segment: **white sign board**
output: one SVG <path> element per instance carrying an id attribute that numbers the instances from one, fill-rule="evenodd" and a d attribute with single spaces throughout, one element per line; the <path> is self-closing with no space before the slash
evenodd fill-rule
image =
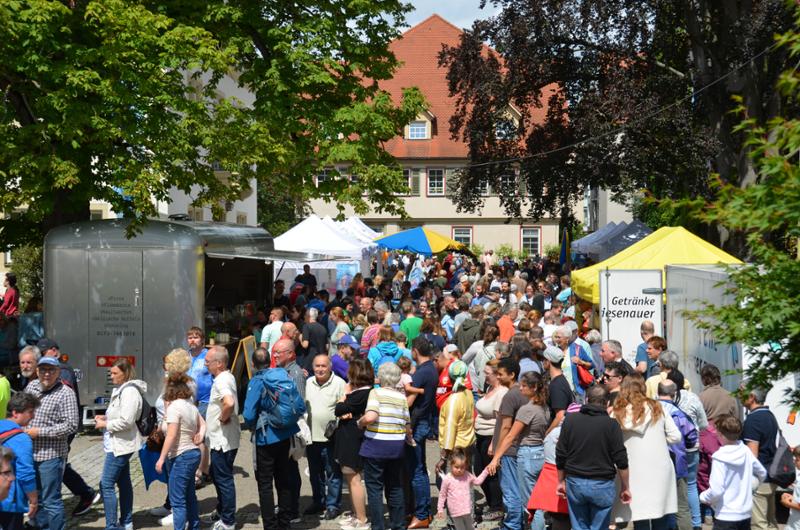
<path id="1" fill-rule="evenodd" d="M 636 348 L 642 343 L 640 327 L 643 320 L 653 321 L 657 336 L 662 334 L 663 324 L 662 270 L 618 270 L 606 269 L 599 272 L 600 284 L 600 310 L 601 332 L 604 339 L 613 339 L 619 341 L 623 348 L 623 358 L 635 365 Z M 643 294 L 645 289 L 654 294 Z"/>

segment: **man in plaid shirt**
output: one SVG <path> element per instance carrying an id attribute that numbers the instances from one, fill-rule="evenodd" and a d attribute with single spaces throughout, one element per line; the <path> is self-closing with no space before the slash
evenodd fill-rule
<path id="1" fill-rule="evenodd" d="M 65 526 L 64 506 L 61 496 L 61 490 L 63 475 L 69 449 L 68 438 L 78 430 L 79 412 L 75 395 L 72 389 L 60 381 L 61 370 L 58 360 L 52 357 L 42 357 L 37 364 L 38 379 L 29 383 L 25 390 L 39 398 L 41 403 L 26 431 L 33 441 L 34 464 L 38 481 L 41 485 L 40 498 L 40 509 L 36 516 L 35 521 L 38 527 L 48 527 L 52 530 L 63 530 Z"/>

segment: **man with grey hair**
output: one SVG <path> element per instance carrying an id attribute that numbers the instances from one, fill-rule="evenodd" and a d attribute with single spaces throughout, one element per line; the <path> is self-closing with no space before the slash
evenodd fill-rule
<path id="1" fill-rule="evenodd" d="M 551 346 L 555 345 L 552 339 L 554 333 L 557 328 L 556 319 L 554 314 L 550 311 L 545 311 L 541 322 L 540 323 L 544 333 L 544 341 L 547 346 Z"/>
<path id="2" fill-rule="evenodd" d="M 645 381 L 647 398 L 658 399 L 658 384 L 667 380 L 670 373 L 674 370 L 678 371 L 679 359 L 678 354 L 671 350 L 664 350 L 659 354 L 658 361 L 661 368 L 660 373 L 649 378 Z M 689 382 L 686 378 L 684 381 L 684 388 L 687 390 L 692 390 Z"/>
<path id="3" fill-rule="evenodd" d="M 373 308 L 376 312 L 378 316 L 379 323 L 387 325 L 385 321 L 386 317 L 390 314 L 389 308 L 387 303 L 383 301 L 378 301 L 374 303 Z"/>
<path id="4" fill-rule="evenodd" d="M 629 363 L 628 361 L 623 358 L 623 347 L 619 340 L 609 339 L 601 343 L 600 356 L 604 363 L 605 364 L 616 361 L 627 364 L 630 368 L 632 374 L 634 370 L 634 366 Z"/>
<path id="5" fill-rule="evenodd" d="M 743 403 L 748 412 L 743 427 L 741 438 L 765 469 L 769 469 L 775 456 L 777 449 L 776 440 L 780 430 L 775 416 L 765 404 L 767 390 L 762 388 L 754 388 L 746 390 L 746 383 L 742 383 L 742 389 L 748 393 Z M 776 485 L 767 479 L 753 493 L 751 527 L 755 530 L 774 530 L 778 529 L 775 512 L 775 497 Z"/>
<path id="6" fill-rule="evenodd" d="M 515 327 L 515 322 L 518 315 L 519 309 L 516 303 L 509 302 L 504 305 L 502 311 L 503 315 L 497 322 L 497 326 L 500 332 L 498 341 L 502 342 L 509 343 L 516 330 Z"/>
<path id="7" fill-rule="evenodd" d="M 306 314 L 306 321 L 303 325 L 301 335 L 301 345 L 307 352 L 307 358 L 310 362 L 317 355 L 328 352 L 328 333 L 326 328 L 318 322 L 319 313 L 318 309 L 312 307 L 307 309 Z M 310 363 L 309 366 L 305 366 L 306 370 L 310 372 Z"/>
<path id="8" fill-rule="evenodd" d="M 14 390 L 19 392 L 23 391 L 29 382 L 36 378 L 36 367 L 38 362 L 41 357 L 41 352 L 35 345 L 28 345 L 21 350 L 18 356 L 20 371 L 21 372 L 14 377 L 12 387 Z"/>
<path id="9" fill-rule="evenodd" d="M 578 366 L 582 366 L 587 370 L 591 372 L 595 369 L 590 353 L 586 353 L 577 343 L 573 342 L 573 331 L 568 325 L 558 326 L 553 334 L 553 341 L 556 347 L 562 350 L 564 357 L 564 362 L 562 366 L 565 376 L 572 389 L 577 395 L 582 397 L 585 391 L 584 387 L 580 384 Z"/>
<path id="10" fill-rule="evenodd" d="M 229 354 L 225 347 L 217 345 L 210 348 L 205 357 L 205 365 L 213 379 L 206 419 L 207 428 L 206 435 L 206 445 L 210 451 L 210 471 L 217 495 L 217 504 L 216 509 L 219 520 L 215 522 L 212 530 L 231 530 L 235 529 L 236 497 L 233 466 L 238 451 L 240 438 L 240 427 L 238 419 L 239 408 L 236 382 L 234 377 L 228 369 Z"/>
<path id="11" fill-rule="evenodd" d="M 332 372 L 331 357 L 321 353 L 313 359 L 313 376 L 306 381 L 306 400 L 312 440 L 306 451 L 309 468 L 309 478 L 311 482 L 313 504 L 304 511 L 305 515 L 321 515 L 321 519 L 332 520 L 338 517 L 341 511 L 342 483 L 342 471 L 333 454 L 334 449 L 332 441 L 325 436 L 326 427 L 329 422 L 335 419 L 334 411 L 336 404 L 344 397 L 345 381 Z"/>

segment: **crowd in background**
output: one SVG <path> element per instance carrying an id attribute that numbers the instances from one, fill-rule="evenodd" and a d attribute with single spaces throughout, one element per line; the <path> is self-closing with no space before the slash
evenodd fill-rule
<path id="1" fill-rule="evenodd" d="M 168 497 L 151 512 L 176 528 L 200 528 L 196 488 L 213 482 L 219 499 L 215 511 L 206 517 L 216 530 L 235 529 L 237 508 L 233 468 L 241 437 L 238 415 L 252 432 L 255 474 L 264 529 L 285 529 L 307 517 L 338 521 L 344 530 L 383 530 L 386 512 L 391 530 L 429 528 L 435 516 L 456 530 L 471 530 L 477 521 L 494 521 L 503 529 L 601 529 L 628 524 L 635 528 L 697 530 L 706 516 L 713 516 L 715 528 L 774 529 L 777 475 L 767 473 L 781 455 L 778 424 L 761 389 L 751 389 L 737 399 L 720 386 L 721 374 L 712 364 L 702 367 L 703 389 L 692 389 L 679 368 L 678 356 L 647 320 L 641 323 L 642 342 L 633 358 L 625 358 L 620 343 L 592 328 L 592 306 L 577 299 L 570 286 L 570 276 L 545 259 L 519 263 L 487 253 L 477 259 L 451 254 L 442 259 L 396 260 L 385 274 L 354 278 L 348 289 L 334 294 L 320 288 L 308 267 L 289 287 L 276 280 L 273 307 L 251 312 L 246 321 L 259 341 L 252 363 L 256 371 L 245 392 L 230 373 L 228 351 L 222 346 L 207 347 L 200 327 L 187 331 L 187 348 L 172 351 L 164 358 L 164 393 L 154 406 L 155 426 L 142 426 L 147 411 L 146 388 L 123 358 L 110 369 L 115 389 L 105 415 L 95 418 L 104 435 L 105 463 L 100 490 L 108 528 L 132 528 L 133 493 L 130 478 L 130 458 L 144 447 L 156 455 L 153 468 L 167 477 Z M 10 398 L 7 426 L 23 431 L 7 444 L 16 452 L 17 481 L 2 509 L 0 524 L 21 525 L 23 514 L 49 528 L 64 528 L 60 487 L 77 413 L 65 403 L 77 403 L 75 390 L 63 381 L 58 360 L 34 347 L 19 354 L 26 385 Z M 300 509 L 301 458 L 306 458 L 313 503 Z M 798 495 L 779 497 L 797 522 Z M 427 452 L 436 451 L 439 458 L 432 470 L 427 464 Z M 439 485 L 438 503 L 433 503 L 431 478 Z M 81 494 L 91 506 L 95 492 Z"/>

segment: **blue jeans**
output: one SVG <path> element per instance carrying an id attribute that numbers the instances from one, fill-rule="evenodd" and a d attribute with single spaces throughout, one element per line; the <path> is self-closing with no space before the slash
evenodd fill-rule
<path id="1" fill-rule="evenodd" d="M 342 494 L 342 473 L 339 464 L 334 460 L 333 451 L 333 444 L 329 442 L 314 442 L 306 448 L 306 454 L 308 461 L 313 503 L 331 510 L 340 510 Z"/>
<path id="2" fill-rule="evenodd" d="M 430 426 L 427 420 L 420 420 L 414 429 L 413 434 L 413 438 L 416 442 L 416 447 L 406 446 L 406 461 L 411 479 L 411 484 L 415 502 L 415 515 L 417 519 L 422 520 L 428 518 L 431 512 L 431 501 L 430 480 L 427 468 L 425 447 L 427 437 L 430 432 Z"/>
<path id="3" fill-rule="evenodd" d="M 520 494 L 523 505 L 523 509 L 527 504 L 527 502 L 539 477 L 544 464 L 544 448 L 542 444 L 538 446 L 519 446 L 517 454 L 518 477 L 521 487 Z M 536 510 L 531 526 L 531 530 L 545 530 L 545 523 L 543 510 Z"/>
<path id="4" fill-rule="evenodd" d="M 216 509 L 221 521 L 227 525 L 235 525 L 236 503 L 236 495 L 234 478 L 233 473 L 233 466 L 238 450 L 239 449 L 233 449 L 228 451 L 214 450 L 210 450 L 210 472 L 215 488 L 218 500 Z"/>
<path id="5" fill-rule="evenodd" d="M 107 530 L 124 528 L 128 524 L 132 523 L 133 495 L 133 490 L 130 475 L 130 459 L 133 453 L 114 457 L 113 451 L 106 454 L 100 486 L 103 501 Z M 116 486 L 119 486 L 119 504 L 116 493 Z M 118 520 L 117 515 L 118 503 L 120 511 Z"/>
<path id="6" fill-rule="evenodd" d="M 64 507 L 61 492 L 65 462 L 65 458 L 55 458 L 48 460 L 34 463 L 40 505 L 39 510 L 35 517 L 36 525 L 40 528 L 49 528 L 49 530 L 65 530 L 65 518 Z"/>
<path id="7" fill-rule="evenodd" d="M 571 524 L 573 530 L 604 530 L 608 529 L 612 509 L 616 495 L 616 485 L 614 480 L 599 480 L 569 476 L 566 479 L 566 491 L 569 508 L 569 513 Z"/>
<path id="8" fill-rule="evenodd" d="M 520 496 L 520 483 L 518 473 L 517 457 L 513 456 L 501 456 L 500 481 L 500 485 L 502 493 L 502 499 L 506 513 L 501 528 L 509 530 L 521 530 L 523 523 L 523 512 L 524 508 L 523 501 Z"/>
<path id="9" fill-rule="evenodd" d="M 367 508 L 372 530 L 384 530 L 384 509 L 383 499 L 385 490 L 387 499 L 391 530 L 403 530 L 407 527 L 404 519 L 405 503 L 403 489 L 400 479 L 403 463 L 402 459 L 385 459 L 363 458 L 363 473 L 367 496 Z"/>
<path id="10" fill-rule="evenodd" d="M 634 525 L 633 523 L 634 530 L 668 530 L 669 526 L 668 521 L 670 515 L 666 515 L 662 517 L 657 519 L 634 521 Z"/>
<path id="11" fill-rule="evenodd" d="M 699 461 L 699 451 L 691 451 L 686 453 L 688 468 L 687 484 L 688 502 L 691 514 L 692 524 L 693 527 L 701 527 L 701 519 L 699 495 L 697 484 L 697 473 Z"/>
<path id="12" fill-rule="evenodd" d="M 198 506 L 195 488 L 195 473 L 199 466 L 201 455 L 199 449 L 192 449 L 181 454 L 171 460 L 169 478 L 168 491 L 172 511 L 174 528 L 184 529 L 188 520 L 190 530 L 199 530 L 200 526 Z"/>

